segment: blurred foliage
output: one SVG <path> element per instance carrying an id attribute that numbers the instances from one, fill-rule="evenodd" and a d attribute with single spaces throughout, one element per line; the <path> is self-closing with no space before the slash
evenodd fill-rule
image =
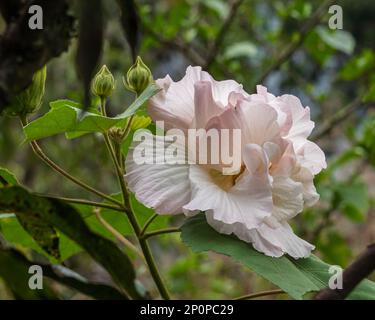
<path id="1" fill-rule="evenodd" d="M 253 92 L 256 84 L 270 65 L 278 61 L 283 50 L 290 44 L 301 42 L 286 61 L 273 70 L 263 82 L 273 94 L 291 93 L 299 96 L 304 106 L 309 104 L 317 131 L 323 129 L 326 122 L 331 127 L 317 142 L 326 153 L 329 167 L 318 176 L 315 183 L 321 196 L 319 203 L 296 218 L 293 226 L 297 234 L 311 241 L 317 248 L 315 254 L 328 263 L 345 266 L 370 243 L 375 241 L 375 71 L 375 2 L 363 0 L 353 1 L 345 0 L 338 2 L 343 8 L 344 30 L 332 30 L 328 28 L 329 12 L 301 39 L 301 30 L 322 2 L 302 0 L 244 0 L 224 30 L 222 28 L 230 15 L 233 1 L 217 0 L 138 0 L 137 2 L 141 27 L 140 54 L 153 73 L 155 79 L 169 74 L 174 79 L 181 78 L 187 65 L 204 64 L 211 51 L 216 50 L 213 62 L 207 67 L 216 79 L 232 78 L 243 84 L 247 92 Z M 175 298 L 226 298 L 272 288 L 272 285 L 230 259 L 214 253 L 192 254 L 186 246 L 180 243 L 179 236 L 174 234 L 151 239 L 152 250 Z M 0 166 L 9 168 L 22 183 L 36 192 L 98 200 L 56 174 L 32 155 L 28 145 L 21 143 L 24 139 L 19 122 L 16 118 L 0 117 Z M 51 157 L 74 175 L 110 194 L 118 191 L 117 182 L 100 135 L 90 134 L 69 141 L 62 135 L 40 140 L 43 147 Z M 135 96 L 121 87 L 122 78 L 134 59 L 122 31 L 116 1 L 103 1 L 105 26 L 103 61 L 112 72 L 117 82 L 116 90 L 108 104 L 108 112 L 111 116 L 124 112 Z M 76 46 L 75 40 L 68 52 L 48 64 L 46 92 L 42 107 L 35 117 L 45 114 L 49 109 L 49 102 L 59 99 L 83 100 L 83 93 L 74 69 Z M 6 240 L 29 255 L 45 261 L 44 253 L 13 216 L 0 218 L 0 241 Z M 81 249 L 70 240 L 62 237 L 60 249 L 61 256 L 67 266 L 82 271 L 82 265 L 89 269 L 86 275 L 89 279 L 112 283 L 104 271 L 84 254 L 78 253 Z M 76 208 L 91 227 L 105 237 L 115 239 L 97 221 L 89 208 L 77 204 Z M 126 235 L 129 228 L 125 219 L 116 213 L 103 210 L 102 216 L 122 233 Z M 147 271 L 137 259 L 136 268 L 137 276 L 151 293 L 155 291 Z M 19 297 L 19 293 L 0 279 L 0 298 Z M 156 228 L 182 224 L 179 218 L 170 219 L 162 217 L 155 221 Z M 327 122 L 358 98 L 363 98 L 338 122 Z M 67 290 L 55 285 L 52 290 L 61 297 L 67 297 Z M 139 117 L 133 128 L 150 125 L 148 119 Z M 151 215 L 145 207 L 142 223 Z M 5 23 L 0 20 L 0 32 Z M 122 148 L 127 151 L 129 141 Z"/>

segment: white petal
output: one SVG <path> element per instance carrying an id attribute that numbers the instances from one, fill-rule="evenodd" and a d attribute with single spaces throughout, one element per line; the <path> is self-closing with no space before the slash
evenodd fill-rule
<path id="1" fill-rule="evenodd" d="M 303 194 L 304 202 L 306 206 L 312 206 L 318 201 L 320 196 L 317 192 L 313 182 L 314 177 L 310 170 L 307 169 L 303 167 L 299 167 L 301 168 L 291 177 L 296 181 L 301 182 L 303 187 Z"/>
<path id="2" fill-rule="evenodd" d="M 273 204 L 274 205 L 272 215 L 279 221 L 288 220 L 292 218 L 302 211 L 304 203 L 303 194 L 303 187 L 302 183 L 295 181 L 288 177 L 277 176 L 273 178 L 272 188 Z"/>
<path id="3" fill-rule="evenodd" d="M 201 106 L 196 111 L 195 100 L 196 95 L 195 90 L 195 85 L 200 81 L 211 83 L 211 88 L 210 98 L 222 109 L 229 104 L 229 95 L 233 92 L 239 93 L 244 96 L 248 96 L 240 84 L 232 80 L 220 81 L 215 81 L 207 72 L 202 71 L 201 67 L 193 67 L 189 66 L 186 71 L 186 75 L 179 81 L 175 82 L 168 76 L 163 79 L 156 80 L 156 84 L 163 90 L 150 99 L 148 110 L 151 117 L 154 121 L 164 121 L 166 129 L 174 128 L 187 129 L 195 125 L 195 117 L 200 116 L 200 112 L 204 112 L 205 116 L 203 117 L 206 121 L 216 113 L 210 113 L 210 110 L 205 111 L 205 108 Z M 201 122 L 198 126 L 202 127 L 204 126 Z"/>
<path id="4" fill-rule="evenodd" d="M 274 142 L 279 140 L 280 134 L 280 129 L 277 123 L 277 113 L 272 107 L 267 104 L 250 102 L 246 101 L 242 101 L 241 106 L 245 115 L 244 121 L 246 122 L 248 127 L 249 135 L 246 140 L 247 143 L 254 143 L 260 145 L 266 142 Z"/>
<path id="5" fill-rule="evenodd" d="M 292 95 L 284 95 L 278 98 L 281 103 L 280 106 L 281 110 L 287 114 L 287 118 L 290 119 L 285 123 L 289 123 L 291 120 L 291 126 L 288 132 L 285 137 L 293 142 L 295 148 L 297 148 L 310 134 L 314 127 L 314 122 L 310 120 L 310 111 L 309 107 L 304 108 L 298 98 Z"/>
<path id="6" fill-rule="evenodd" d="M 310 141 L 306 140 L 300 147 L 296 149 L 296 152 L 300 165 L 310 170 L 313 175 L 318 174 L 321 170 L 326 168 L 327 164 L 325 159 L 325 155 L 318 145 Z"/>
<path id="7" fill-rule="evenodd" d="M 161 137 L 156 137 L 148 143 L 142 144 L 153 159 L 147 159 L 146 164 L 137 164 L 133 156 L 136 145 L 136 142 L 129 151 L 126 161 L 126 166 L 127 172 L 125 176 L 129 189 L 134 193 L 137 199 L 146 206 L 154 209 L 158 214 L 175 214 L 182 213 L 182 206 L 189 202 L 190 198 L 189 165 L 185 164 L 167 164 L 169 159 L 165 159 L 167 163 L 161 163 L 165 150 L 163 145 L 154 147 L 154 142 L 163 138 Z M 152 162 L 160 162 L 159 164 Z"/>
<path id="8" fill-rule="evenodd" d="M 213 117 L 223 112 L 224 107 L 221 103 L 217 103 L 214 99 L 212 91 L 212 83 L 208 81 L 199 81 L 194 84 L 195 92 L 194 98 L 195 110 L 195 115 L 194 128 L 204 128 L 209 120 Z"/>
<path id="9" fill-rule="evenodd" d="M 166 129 L 175 128 L 186 129 L 190 127 L 194 117 L 194 83 L 201 80 L 201 67 L 187 67 L 186 74 L 180 81 L 174 83 L 168 75 L 165 79 L 155 81 L 163 90 L 149 100 L 148 113 L 154 121 L 164 121 Z"/>
<path id="10" fill-rule="evenodd" d="M 184 212 L 187 214 L 192 211 L 212 211 L 214 219 L 230 225 L 236 223 L 242 224 L 248 228 L 253 228 L 261 224 L 264 218 L 271 215 L 272 207 L 272 198 L 269 186 L 264 183 L 257 175 L 252 175 L 246 171 L 237 179 L 235 186 L 226 191 L 216 184 L 208 170 L 201 166 L 191 165 L 189 175 L 192 188 L 192 199 L 188 204 L 184 206 Z"/>
<path id="11" fill-rule="evenodd" d="M 294 234 L 290 226 L 286 223 L 278 224 L 277 228 L 274 228 L 265 223 L 259 227 L 254 229 L 248 229 L 243 225 L 238 223 L 230 225 L 222 223 L 221 221 L 215 220 L 211 211 L 206 213 L 207 221 L 214 229 L 221 233 L 228 234 L 233 234 L 241 240 L 251 243 L 256 250 L 273 257 L 279 257 L 285 254 L 287 254 L 297 259 L 307 257 L 311 254 L 311 252 L 315 247 Z"/>

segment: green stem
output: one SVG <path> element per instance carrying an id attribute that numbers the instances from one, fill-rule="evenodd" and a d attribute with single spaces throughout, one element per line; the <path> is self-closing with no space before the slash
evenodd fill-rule
<path id="1" fill-rule="evenodd" d="M 142 236 L 146 233 L 147 229 L 149 226 L 159 215 L 155 213 L 155 214 L 152 215 L 146 222 L 144 226 L 141 231 L 140 235 Z"/>
<path id="2" fill-rule="evenodd" d="M 80 199 L 64 197 L 46 194 L 40 194 L 36 194 L 39 195 L 43 197 L 60 200 L 71 203 L 81 204 L 90 206 L 103 208 L 121 212 L 123 212 L 124 209 L 122 207 L 101 202 L 96 202 L 84 199 Z"/>
<path id="3" fill-rule="evenodd" d="M 126 138 L 130 132 L 132 124 L 134 117 L 134 115 L 132 115 L 129 119 L 129 120 L 126 127 L 124 131 L 124 138 Z"/>
<path id="4" fill-rule="evenodd" d="M 67 172 L 59 166 L 46 155 L 36 141 L 31 141 L 30 144 L 33 151 L 40 159 L 55 171 L 62 175 L 76 184 L 92 193 L 93 193 L 100 197 L 118 205 L 122 207 L 122 203 L 117 200 L 94 188 L 85 183 Z M 25 117 L 21 119 L 22 125 L 25 126 L 27 125 L 27 121 Z"/>
<path id="5" fill-rule="evenodd" d="M 277 290 L 272 290 L 259 292 L 251 294 L 244 295 L 233 299 L 234 300 L 244 300 L 253 299 L 259 297 L 270 295 L 282 294 L 286 294 L 285 293 L 284 291 L 280 289 L 275 289 Z"/>
<path id="6" fill-rule="evenodd" d="M 154 231 L 147 233 L 144 234 L 142 238 L 145 239 L 147 239 L 154 236 L 165 234 L 181 232 L 181 229 L 179 228 L 164 228 L 166 229 L 162 229 Z"/>
<path id="7" fill-rule="evenodd" d="M 134 246 L 132 242 L 131 242 L 127 239 L 119 232 L 109 223 L 102 217 L 100 213 L 100 209 L 95 209 L 95 214 L 98 220 L 115 238 L 127 248 L 133 251 L 134 252 L 145 261 L 144 255 L 140 252 L 136 246 Z"/>
<path id="8" fill-rule="evenodd" d="M 117 173 L 119 183 L 122 191 L 125 210 L 124 210 L 133 228 L 141 247 L 144 256 L 151 274 L 156 285 L 159 291 L 162 298 L 169 301 L 170 297 L 167 289 L 164 284 L 157 267 L 146 239 L 142 239 L 141 234 L 141 228 L 138 222 L 131 205 L 127 188 L 124 178 L 124 172 L 119 164 L 116 154 L 109 139 L 107 140 L 109 134 L 105 133 L 104 136 Z M 101 108 L 103 116 L 106 113 L 105 108 L 105 101 L 103 98 L 102 101 Z M 125 131 L 126 132 L 131 126 L 132 116 Z"/>

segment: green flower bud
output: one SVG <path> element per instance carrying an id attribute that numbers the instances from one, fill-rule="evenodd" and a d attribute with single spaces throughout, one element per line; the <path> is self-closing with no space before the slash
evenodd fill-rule
<path id="1" fill-rule="evenodd" d="M 117 127 L 111 127 L 108 133 L 110 138 L 115 144 L 120 145 L 121 145 L 122 141 L 123 141 L 124 137 L 125 130 L 121 128 Z"/>
<path id="2" fill-rule="evenodd" d="M 32 113 L 38 110 L 41 105 L 43 96 L 45 92 L 46 70 L 46 65 L 43 68 L 36 72 L 33 76 L 31 84 L 23 91 L 16 96 L 12 101 L 10 105 L 5 109 L 5 113 L 12 116 L 24 116 L 27 114 Z"/>
<path id="3" fill-rule="evenodd" d="M 140 57 L 138 56 L 135 63 L 131 66 L 127 73 L 126 78 L 126 82 L 124 79 L 124 84 L 126 88 L 138 94 L 138 95 L 142 93 L 153 80 L 152 74 L 150 70 L 144 63 Z"/>
<path id="4" fill-rule="evenodd" d="M 93 80 L 92 85 L 92 92 L 96 95 L 102 98 L 105 98 L 111 95 L 115 88 L 115 80 L 112 74 L 109 70 L 106 65 L 103 65 L 99 72 L 96 75 Z"/>

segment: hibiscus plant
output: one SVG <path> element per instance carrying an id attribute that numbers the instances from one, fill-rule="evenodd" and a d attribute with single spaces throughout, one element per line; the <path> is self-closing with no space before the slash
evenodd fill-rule
<path id="1" fill-rule="evenodd" d="M 309 107 L 294 93 L 273 94 L 262 84 L 271 71 L 279 68 L 301 43 L 297 40 L 283 51 L 254 86 L 243 86 L 234 74 L 224 71 L 218 81 L 208 71 L 221 44 L 220 39 L 210 47 L 211 54 L 203 61 L 188 47 L 177 41 L 173 45 L 193 59 L 180 78 L 165 70 L 152 70 L 138 55 L 138 17 L 129 0 L 125 12 L 122 8 L 121 20 L 134 63 L 117 79 L 106 65 L 99 68 L 92 28 L 85 29 L 85 10 L 81 16 L 76 63 L 84 88 L 84 95 L 65 94 L 61 99 L 51 98 L 46 64 L 55 53 L 38 51 L 36 62 L 30 68 L 17 66 L 27 75 L 4 91 L 6 82 L 0 77 L 0 113 L 19 125 L 23 139 L 18 148 L 27 154 L 25 161 L 38 161 L 61 179 L 52 183 L 45 177 L 45 184 L 28 184 L 28 174 L 17 177 L 21 171 L 0 166 L 0 279 L 0 289 L 6 287 L 14 297 L 24 299 L 51 299 L 65 297 L 55 287 L 66 286 L 72 291 L 96 299 L 174 299 L 179 286 L 168 279 L 165 266 L 172 263 L 166 253 L 175 250 L 194 257 L 172 265 L 173 280 L 188 282 L 190 269 L 202 268 L 201 256 L 212 258 L 224 265 L 230 260 L 241 271 L 267 283 L 269 288 L 238 297 L 245 300 L 262 296 L 297 299 L 322 299 L 326 298 L 375 299 L 375 283 L 367 278 L 368 273 L 355 269 L 374 259 L 373 245 L 345 271 L 328 259 L 335 253 L 346 249 L 345 245 L 325 248 L 331 255 L 320 254 L 316 247 L 325 249 L 318 235 L 329 226 L 331 212 L 341 210 L 354 221 L 370 208 L 366 188 L 355 179 L 355 174 L 343 183 L 330 184 L 337 168 L 353 159 L 363 158 L 374 164 L 374 121 L 371 117 L 358 131 L 350 133 L 357 146 L 328 161 L 318 138 L 343 119 L 359 103 L 370 101 L 375 93 L 371 86 L 353 104 L 315 131 Z M 243 45 L 230 47 L 220 58 L 224 61 L 249 53 L 254 48 Z M 84 156 L 95 160 L 87 166 L 83 166 L 78 142 L 89 137 L 92 143 L 84 152 Z M 91 279 L 85 272 L 85 261 L 99 269 L 106 279 Z M 58 134 L 63 142 L 47 144 L 64 155 L 54 159 L 45 145 Z M 364 51 L 361 62 L 351 61 L 356 68 L 363 62 L 374 65 L 374 57 Z M 91 10 L 89 15 L 95 25 L 101 26 L 100 10 Z M 63 182 L 69 182 L 76 197 L 66 196 Z M 231 20 L 242 1 L 234 1 L 228 16 Z M 331 243 L 342 244 L 342 238 L 330 232 Z M 34 290 L 39 285 L 38 270 L 42 273 L 43 290 Z M 40 39 L 33 33 L 33 43 L 44 43 L 49 37 Z M 322 38 L 332 36 L 324 29 L 317 29 Z M 315 220 L 317 207 L 323 222 L 318 225 Z M 117 188 L 109 193 L 108 180 Z M 63 51 L 64 43 L 56 48 L 56 55 Z M 103 163 L 110 158 L 112 172 Z M 66 155 L 76 152 L 78 157 L 73 160 Z M 43 103 L 48 104 L 48 110 L 39 109 Z M 243 65 L 234 65 L 239 73 Z M 125 103 L 125 95 L 133 100 Z M 222 32 L 231 24 L 229 19 Z M 46 10 L 56 10 L 46 4 Z M 163 239 L 155 245 L 155 239 Z"/>

